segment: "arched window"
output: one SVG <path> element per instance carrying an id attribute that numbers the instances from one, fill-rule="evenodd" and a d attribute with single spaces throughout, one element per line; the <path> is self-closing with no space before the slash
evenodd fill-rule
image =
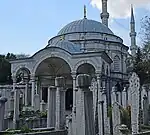
<path id="1" fill-rule="evenodd" d="M 120 60 L 119 56 L 115 56 L 114 59 L 114 71 L 119 72 L 120 70 Z"/>

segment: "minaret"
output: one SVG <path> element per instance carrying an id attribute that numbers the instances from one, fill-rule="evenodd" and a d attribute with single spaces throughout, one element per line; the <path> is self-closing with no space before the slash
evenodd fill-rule
<path id="1" fill-rule="evenodd" d="M 102 0 L 102 13 L 101 14 L 102 24 L 106 25 L 108 28 L 108 23 L 109 13 L 107 11 L 107 0 Z"/>
<path id="2" fill-rule="evenodd" d="M 136 37 L 135 26 L 135 22 L 133 10 L 133 6 L 131 6 L 131 16 L 130 29 L 131 45 L 130 47 L 131 53 L 132 54 L 130 55 L 135 56 L 137 48 L 136 41 Z"/>

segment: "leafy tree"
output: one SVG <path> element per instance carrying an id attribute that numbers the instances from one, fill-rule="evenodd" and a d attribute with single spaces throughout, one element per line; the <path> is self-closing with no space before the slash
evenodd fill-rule
<path id="1" fill-rule="evenodd" d="M 135 59 L 134 57 L 133 68 L 133 72 L 136 72 L 140 79 L 141 86 L 142 85 L 146 83 L 149 83 L 150 79 L 150 60 L 146 59 L 144 59 L 144 55 L 142 53 L 140 48 L 138 48 L 136 55 Z"/>
<path id="2" fill-rule="evenodd" d="M 141 29 L 140 33 L 142 41 L 143 46 L 142 47 L 143 55 L 147 58 L 149 59 L 149 56 L 148 56 L 150 53 L 150 17 L 148 16 L 146 16 L 142 19 L 141 24 Z"/>

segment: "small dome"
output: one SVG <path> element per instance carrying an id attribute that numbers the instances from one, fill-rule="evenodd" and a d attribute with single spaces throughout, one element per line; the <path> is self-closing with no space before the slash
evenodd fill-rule
<path id="1" fill-rule="evenodd" d="M 85 18 L 80 20 L 74 21 L 68 24 L 59 31 L 57 35 L 61 35 L 71 33 L 73 33 L 84 32 L 82 33 L 87 32 L 96 32 L 100 33 L 113 34 L 113 33 L 108 27 L 101 23 L 97 21 L 86 19 Z"/>
<path id="2" fill-rule="evenodd" d="M 64 49 L 69 52 L 72 53 L 77 53 L 81 52 L 81 46 L 73 43 L 69 41 L 65 40 L 62 40 L 54 44 L 52 44 L 48 47 L 58 47 Z"/>

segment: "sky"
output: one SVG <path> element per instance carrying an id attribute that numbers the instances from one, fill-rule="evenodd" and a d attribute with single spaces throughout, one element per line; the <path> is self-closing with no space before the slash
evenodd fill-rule
<path id="1" fill-rule="evenodd" d="M 0 54 L 5 54 L 9 52 L 17 54 L 21 54 L 20 53 L 33 55 L 37 51 L 43 48 L 47 45 L 48 40 L 56 35 L 59 31 L 64 26 L 72 21 L 84 18 L 83 17 L 83 8 L 85 4 L 87 7 L 87 18 L 92 19 L 97 21 L 101 21 L 100 17 L 101 9 L 101 0 L 1 0 L 0 3 Z M 117 35 L 121 37 L 124 41 L 124 44 L 129 46 L 130 44 L 129 32 L 130 28 L 129 29 L 130 19 L 130 7 L 133 3 L 134 8 L 136 24 L 137 38 L 137 44 L 140 45 L 140 36 L 139 36 L 141 20 L 144 16 L 150 14 L 149 8 L 150 0 L 108 0 L 108 10 L 110 14 L 109 25 L 110 29 Z"/>

